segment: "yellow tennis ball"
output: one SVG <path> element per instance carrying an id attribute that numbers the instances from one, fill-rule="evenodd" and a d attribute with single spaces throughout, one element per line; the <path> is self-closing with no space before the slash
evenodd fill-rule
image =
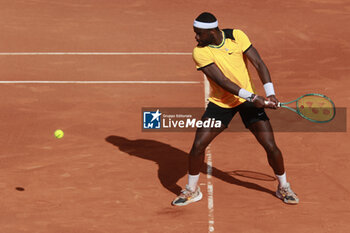
<path id="1" fill-rule="evenodd" d="M 63 137 L 64 136 L 64 132 L 61 130 L 59 129 L 54 132 L 55 137 L 59 139 Z"/>

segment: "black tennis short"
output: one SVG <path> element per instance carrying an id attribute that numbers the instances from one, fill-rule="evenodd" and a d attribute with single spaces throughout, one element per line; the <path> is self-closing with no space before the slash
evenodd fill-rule
<path id="1" fill-rule="evenodd" d="M 244 124 L 247 129 L 251 124 L 252 124 L 261 120 L 265 121 L 269 119 L 264 110 L 264 108 L 259 108 L 255 107 L 253 103 L 247 101 L 233 108 L 223 108 L 211 102 L 209 102 L 209 103 L 204 114 L 203 113 L 202 120 L 203 120 L 207 118 L 215 118 L 215 120 L 220 120 L 223 125 L 227 128 L 229 124 L 238 111 Z"/>

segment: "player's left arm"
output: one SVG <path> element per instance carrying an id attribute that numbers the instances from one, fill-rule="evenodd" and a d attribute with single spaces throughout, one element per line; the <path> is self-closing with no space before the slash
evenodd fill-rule
<path id="1" fill-rule="evenodd" d="M 269 100 L 273 102 L 277 105 L 279 101 L 278 100 L 275 95 L 269 71 L 267 67 L 261 58 L 257 50 L 251 45 L 244 53 L 245 55 L 253 65 L 256 69 L 261 80 L 264 85 L 264 87 L 268 100 Z"/>

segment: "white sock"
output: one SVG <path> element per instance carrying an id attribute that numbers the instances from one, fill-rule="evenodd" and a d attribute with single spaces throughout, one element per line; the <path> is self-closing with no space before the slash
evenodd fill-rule
<path id="1" fill-rule="evenodd" d="M 279 183 L 279 187 L 283 187 L 287 185 L 286 175 L 286 171 L 285 173 L 281 175 L 277 175 L 275 174 L 277 178 Z"/>
<path id="2" fill-rule="evenodd" d="M 195 191 L 196 189 L 199 178 L 199 175 L 201 174 L 195 175 L 190 175 L 189 173 L 188 178 L 188 187 L 189 187 L 191 191 Z"/>

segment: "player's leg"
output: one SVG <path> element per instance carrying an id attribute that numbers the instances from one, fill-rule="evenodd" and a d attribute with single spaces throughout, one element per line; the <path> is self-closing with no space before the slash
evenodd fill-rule
<path id="1" fill-rule="evenodd" d="M 289 183 L 287 182 L 283 159 L 282 154 L 275 142 L 272 128 L 268 119 L 264 121 L 259 121 L 252 124 L 248 127 L 249 129 L 254 135 L 258 141 L 263 147 L 267 153 L 268 161 L 270 165 L 274 171 L 279 183 L 276 193 L 276 196 L 281 199 L 288 204 L 298 204 L 299 200 L 296 194 L 292 190 Z"/>
<path id="2" fill-rule="evenodd" d="M 297 204 L 299 200 L 295 193 L 291 189 L 289 183 L 287 182 L 282 153 L 276 144 L 272 128 L 264 109 L 255 108 L 251 103 L 247 103 L 243 105 L 240 110 L 240 114 L 245 125 L 254 135 L 259 143 L 262 145 L 266 152 L 269 164 L 273 170 L 279 182 L 279 185 L 277 190 L 276 195 L 286 203 L 291 204 Z"/>
<path id="3" fill-rule="evenodd" d="M 215 137 L 221 133 L 225 128 L 223 125 L 220 129 L 205 128 L 201 128 L 197 129 L 194 141 L 191 150 L 189 154 L 189 166 L 188 183 L 185 188 L 182 192 L 172 203 L 173 205 L 182 206 L 198 201 L 202 199 L 202 194 L 198 185 L 199 175 L 201 169 L 204 163 L 205 157 L 205 149 Z"/>
<path id="4" fill-rule="evenodd" d="M 197 129 L 194 141 L 191 150 L 189 154 L 189 166 L 188 183 L 185 188 L 182 192 L 172 203 L 174 205 L 182 206 L 199 200 L 203 197 L 197 184 L 199 179 L 199 174 L 202 167 L 204 163 L 205 155 L 205 150 L 212 140 L 224 130 L 227 126 L 237 111 L 233 109 L 225 109 L 218 106 L 212 103 L 209 103 L 207 108 L 203 116 L 202 115 L 202 120 L 213 118 L 217 120 L 220 120 L 222 124 L 220 128 L 201 128 Z"/>
<path id="5" fill-rule="evenodd" d="M 269 164 L 274 171 L 275 174 L 280 176 L 284 174 L 285 172 L 283 159 L 282 154 L 280 150 L 277 146 L 274 137 L 273 131 L 270 122 L 267 120 L 263 121 L 259 121 L 252 124 L 248 127 L 251 132 L 253 133 L 257 140 L 263 147 L 266 151 Z"/>
<path id="6" fill-rule="evenodd" d="M 192 175 L 198 175 L 204 163 L 205 154 L 205 150 L 212 140 L 218 135 L 225 129 L 225 126 L 221 126 L 223 127 L 217 129 L 207 128 L 203 128 L 197 129 L 194 141 L 191 149 L 189 155 L 189 174 Z"/>

